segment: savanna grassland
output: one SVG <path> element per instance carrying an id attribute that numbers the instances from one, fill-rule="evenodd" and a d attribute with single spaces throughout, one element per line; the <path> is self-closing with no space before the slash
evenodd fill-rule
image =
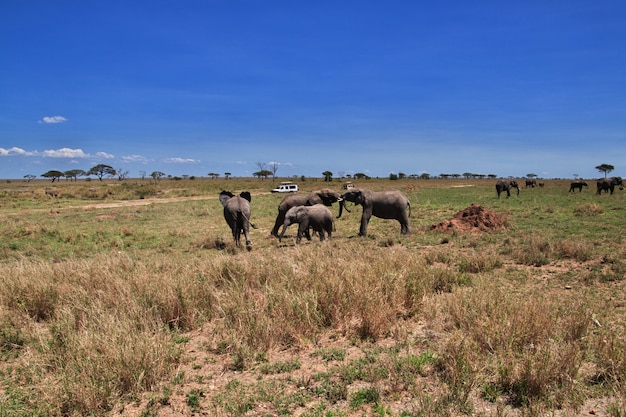
<path id="1" fill-rule="evenodd" d="M 398 222 L 371 218 L 368 237 L 358 237 L 360 206 L 338 219 L 332 241 L 295 243 L 296 226 L 291 226 L 281 244 L 270 233 L 282 195 L 268 193 L 276 183 L 254 179 L 161 180 L 158 184 L 132 179 L 124 181 L 30 182 L 15 181 L 0 183 L 0 416 L 172 416 L 195 415 L 226 416 L 510 416 L 577 415 L 626 416 L 626 190 L 597 196 L 593 180 L 581 193 L 568 193 L 569 181 L 545 181 L 545 188 L 522 189 L 519 196 L 497 199 L 493 180 L 355 180 L 356 186 L 375 190 L 398 188 L 411 199 L 411 235 L 401 235 Z M 223 189 L 252 192 L 252 252 L 235 249 L 217 195 Z M 504 229 L 435 232 L 430 228 L 475 203 L 505 218 Z M 297 181 L 303 192 L 328 187 L 341 191 L 341 182 Z"/>

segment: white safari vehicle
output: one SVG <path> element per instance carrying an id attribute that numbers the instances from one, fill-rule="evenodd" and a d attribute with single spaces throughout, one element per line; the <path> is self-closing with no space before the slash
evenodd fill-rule
<path id="1" fill-rule="evenodd" d="M 298 185 L 291 182 L 282 182 L 278 187 L 271 190 L 272 193 L 288 193 L 300 191 Z"/>
<path id="2" fill-rule="evenodd" d="M 354 188 L 354 184 L 351 182 L 348 182 L 344 183 L 342 188 L 345 190 L 348 190 Z"/>

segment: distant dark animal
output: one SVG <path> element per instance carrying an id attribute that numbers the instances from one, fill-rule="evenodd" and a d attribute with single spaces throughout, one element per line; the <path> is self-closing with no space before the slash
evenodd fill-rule
<path id="1" fill-rule="evenodd" d="M 45 190 L 45 194 L 53 198 L 58 197 L 58 192 L 53 190 Z"/>
<path id="2" fill-rule="evenodd" d="M 230 226 L 235 243 L 237 247 L 240 247 L 240 238 L 242 231 L 246 241 L 246 248 L 251 251 L 251 241 L 249 237 L 249 233 L 251 209 L 250 203 L 251 201 L 251 196 L 249 192 L 245 191 L 236 196 L 230 191 L 225 190 L 220 193 L 219 198 L 224 208 L 224 217 L 228 225 Z"/>
<path id="3" fill-rule="evenodd" d="M 569 192 L 574 192 L 576 188 L 577 189 L 581 192 L 583 187 L 588 187 L 588 184 L 584 181 L 572 181 L 570 187 Z"/>
<path id="4" fill-rule="evenodd" d="M 623 189 L 623 182 L 621 177 L 610 177 L 608 178 L 597 179 L 597 194 L 599 195 L 603 190 L 605 193 L 610 191 L 611 196 L 614 192 L 615 186 L 619 186 L 620 191 Z"/>
<path id="5" fill-rule="evenodd" d="M 538 185 L 540 187 L 544 187 L 545 186 L 544 182 L 539 182 Z"/>
<path id="6" fill-rule="evenodd" d="M 497 181 L 495 186 L 497 192 L 498 198 L 500 198 L 500 194 L 504 191 L 506 191 L 508 199 L 510 196 L 510 190 L 511 188 L 515 188 L 517 189 L 517 193 L 518 197 L 520 192 L 518 183 L 514 180 L 507 180 L 503 179 Z"/>
<path id="7" fill-rule="evenodd" d="M 525 182 L 525 187 L 528 188 L 530 187 L 533 188 L 537 186 L 537 181 L 534 179 L 527 179 Z"/>

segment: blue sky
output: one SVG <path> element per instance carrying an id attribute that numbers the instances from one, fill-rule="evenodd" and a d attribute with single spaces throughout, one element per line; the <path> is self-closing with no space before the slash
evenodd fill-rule
<path id="1" fill-rule="evenodd" d="M 28 174 L 40 175 L 49 170 L 88 169 L 100 163 L 127 170 L 132 177 L 158 170 L 170 175 L 206 176 L 210 172 L 247 176 L 259 170 L 258 163 L 278 163 L 277 176 L 316 176 L 329 169 L 337 176 L 358 173 L 384 177 L 392 173 L 418 174 L 469 173 L 520 176 L 533 173 L 545 178 L 602 177 L 594 167 L 604 163 L 616 166 L 612 174 L 626 176 L 626 4 L 622 1 L 407 1 L 148 1 L 33 1 L 0 2 L 0 178 L 20 178 Z"/>

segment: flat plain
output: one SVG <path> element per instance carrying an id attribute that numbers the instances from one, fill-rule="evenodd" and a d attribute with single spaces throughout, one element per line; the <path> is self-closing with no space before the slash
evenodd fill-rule
<path id="1" fill-rule="evenodd" d="M 282 243 L 270 235 L 282 195 L 269 193 L 280 180 L 243 178 L 195 179 L 75 181 L 6 181 L 0 184 L 0 416 L 126 415 L 131 416 L 221 415 L 226 416 L 442 416 L 450 415 L 512 416 L 575 415 L 626 416 L 626 215 L 626 190 L 596 196 L 594 180 L 580 192 L 568 192 L 570 180 L 544 180 L 545 187 L 522 188 L 519 196 L 497 198 L 493 179 L 354 180 L 355 186 L 373 190 L 400 189 L 411 201 L 410 234 L 402 235 L 397 221 L 371 218 L 368 237 L 357 236 L 362 208 L 347 204 L 352 211 L 335 220 L 333 239 L 295 242 L 296 225 L 290 227 Z M 235 248 L 217 196 L 222 189 L 252 193 L 252 251 Z M 303 193 L 326 187 L 341 192 L 342 180 L 294 179 Z"/>

